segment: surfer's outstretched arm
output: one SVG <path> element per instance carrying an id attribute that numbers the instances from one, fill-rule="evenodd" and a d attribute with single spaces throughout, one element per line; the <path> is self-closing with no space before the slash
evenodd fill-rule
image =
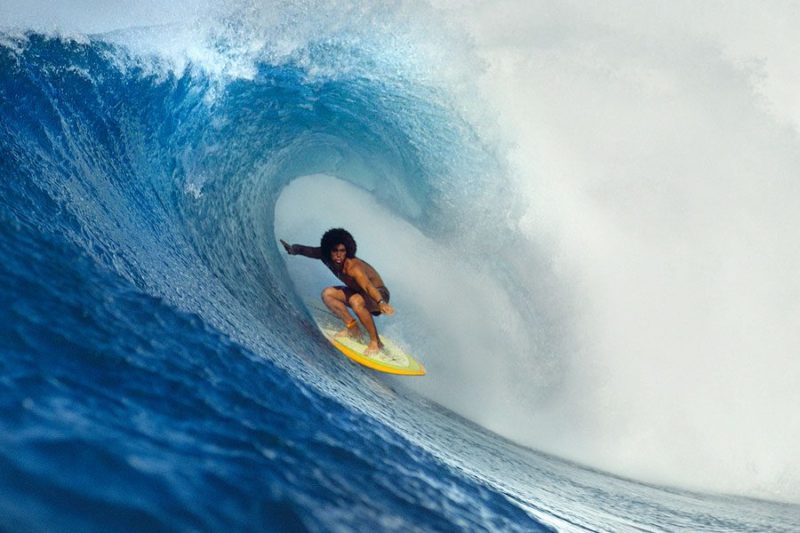
<path id="1" fill-rule="evenodd" d="M 288 255 L 300 255 L 315 259 L 321 259 L 321 248 L 296 244 L 289 244 L 281 238 L 280 241 Z"/>

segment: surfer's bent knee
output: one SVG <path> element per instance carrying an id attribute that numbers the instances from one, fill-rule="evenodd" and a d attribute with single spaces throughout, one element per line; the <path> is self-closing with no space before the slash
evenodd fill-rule
<path id="1" fill-rule="evenodd" d="M 323 301 L 327 299 L 337 299 L 338 295 L 338 288 L 331 286 L 323 289 L 321 293 L 321 298 Z"/>
<path id="2" fill-rule="evenodd" d="M 365 307 L 365 300 L 363 296 L 355 292 L 349 299 L 348 303 L 352 309 L 357 310 Z"/>

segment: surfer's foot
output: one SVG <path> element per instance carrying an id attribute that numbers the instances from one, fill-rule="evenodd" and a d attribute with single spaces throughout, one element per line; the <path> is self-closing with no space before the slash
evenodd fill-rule
<path id="1" fill-rule="evenodd" d="M 362 340 L 363 338 L 362 334 L 359 328 L 355 319 L 354 319 L 349 323 L 347 324 L 345 328 L 341 330 L 334 335 L 334 338 L 351 338 L 357 340 Z"/>
<path id="2" fill-rule="evenodd" d="M 364 352 L 364 354 L 368 356 L 372 356 L 376 355 L 381 352 L 384 347 L 384 345 L 378 341 L 376 340 L 370 342 Z"/>

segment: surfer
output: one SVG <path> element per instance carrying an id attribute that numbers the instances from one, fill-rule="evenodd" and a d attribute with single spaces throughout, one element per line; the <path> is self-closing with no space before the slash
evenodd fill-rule
<path id="1" fill-rule="evenodd" d="M 373 316 L 394 314 L 394 308 L 389 304 L 390 294 L 377 271 L 368 263 L 356 257 L 357 244 L 349 232 L 341 228 L 334 228 L 325 232 L 318 247 L 290 244 L 281 239 L 281 243 L 289 255 L 298 255 L 321 260 L 344 285 L 327 287 L 322 291 L 321 298 L 330 311 L 343 321 L 345 327 L 334 336 L 339 337 L 350 337 L 359 340 L 363 338 L 356 319 L 352 317 L 347 307 L 352 309 L 369 334 L 370 339 L 365 355 L 375 355 L 384 347 L 379 338 Z"/>

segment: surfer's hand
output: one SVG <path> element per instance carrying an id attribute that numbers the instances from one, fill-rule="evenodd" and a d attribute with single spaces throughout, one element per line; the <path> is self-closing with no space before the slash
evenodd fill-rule
<path id="1" fill-rule="evenodd" d="M 381 302 L 378 307 L 381 313 L 390 316 L 394 314 L 395 312 L 394 308 L 389 304 L 384 302 Z"/>
<path id="2" fill-rule="evenodd" d="M 279 239 L 281 244 L 282 244 L 286 251 L 288 255 L 294 255 L 293 250 L 293 246 L 289 244 L 285 241 L 283 239 Z"/>

